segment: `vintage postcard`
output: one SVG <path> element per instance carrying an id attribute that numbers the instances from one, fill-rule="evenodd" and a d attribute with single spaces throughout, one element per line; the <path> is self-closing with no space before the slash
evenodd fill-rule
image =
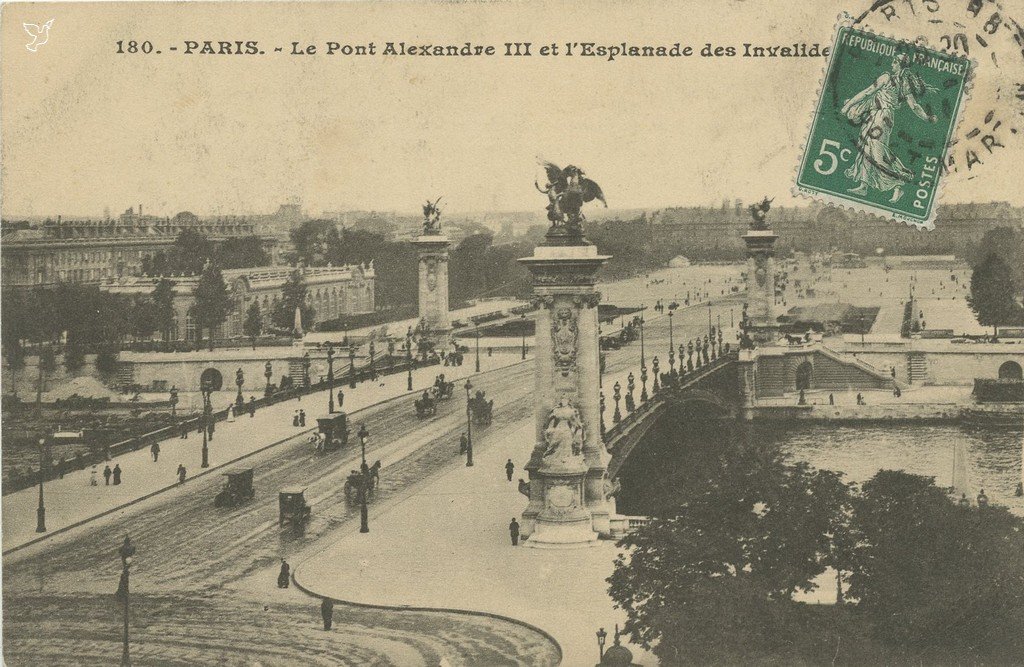
<path id="1" fill-rule="evenodd" d="M 0 527 L 2 531 L 2 657 L 5 665 L 393 665 L 398 667 L 654 665 L 1018 665 L 1024 655 L 1024 97 L 1024 4 L 1020 0 L 518 1 L 360 0 L 340 2 L 7 2 L 0 4 Z"/>

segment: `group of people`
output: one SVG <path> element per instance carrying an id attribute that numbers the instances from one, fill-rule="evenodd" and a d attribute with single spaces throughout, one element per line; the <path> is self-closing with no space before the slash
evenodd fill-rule
<path id="1" fill-rule="evenodd" d="M 440 355 L 443 366 L 460 366 L 463 364 L 464 356 L 463 352 L 457 351 L 447 353 L 441 350 Z"/>
<path id="2" fill-rule="evenodd" d="M 306 415 L 304 409 L 300 409 L 295 411 L 293 416 L 292 423 L 293 427 L 304 427 L 306 424 Z"/>
<path id="3" fill-rule="evenodd" d="M 122 484 L 122 471 L 119 463 L 116 463 L 112 469 L 108 463 L 105 467 L 102 473 L 105 486 L 118 485 Z M 90 486 L 98 486 L 97 470 L 98 466 L 94 465 L 91 470 L 90 481 Z"/>

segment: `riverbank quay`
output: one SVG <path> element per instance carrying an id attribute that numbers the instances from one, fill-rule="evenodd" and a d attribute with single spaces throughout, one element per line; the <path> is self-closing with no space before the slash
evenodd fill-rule
<path id="1" fill-rule="evenodd" d="M 937 423 L 984 422 L 1018 424 L 1024 428 L 1024 403 L 979 403 L 973 400 L 970 387 L 954 386 L 931 386 L 903 391 L 898 397 L 894 392 L 881 390 L 835 391 L 820 390 L 804 392 L 804 405 L 800 404 L 800 393 L 789 393 L 782 397 L 758 400 L 752 411 L 754 421 L 799 421 L 840 424 L 845 423 Z M 858 405 L 857 395 L 863 400 Z"/>

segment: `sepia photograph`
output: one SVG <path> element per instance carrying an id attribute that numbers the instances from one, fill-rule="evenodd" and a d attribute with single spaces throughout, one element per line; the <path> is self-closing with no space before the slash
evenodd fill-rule
<path id="1" fill-rule="evenodd" d="M 283 666 L 937 666 L 1024 665 L 1024 0 L 722 0 L 524 0 L 150 1 L 0 2 L 0 430 L 3 663 L 12 667 L 80 665 Z"/>

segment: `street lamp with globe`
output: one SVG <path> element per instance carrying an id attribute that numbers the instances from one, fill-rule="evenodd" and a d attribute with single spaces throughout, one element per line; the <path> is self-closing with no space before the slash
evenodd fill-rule
<path id="1" fill-rule="evenodd" d="M 355 355 L 356 351 L 354 342 L 350 342 L 349 349 L 349 359 L 350 363 L 349 374 L 349 383 L 350 389 L 356 389 L 356 376 Z"/>
<path id="2" fill-rule="evenodd" d="M 412 375 L 413 359 L 411 347 L 412 345 L 412 328 L 411 324 L 408 328 L 406 338 L 406 351 L 407 373 L 407 391 L 413 391 L 413 379 Z"/>
<path id="3" fill-rule="evenodd" d="M 176 386 L 172 386 L 172 387 L 169 391 L 169 400 L 171 407 L 171 414 L 173 420 L 176 416 L 176 406 L 179 401 L 178 390 Z"/>
<path id="4" fill-rule="evenodd" d="M 334 401 L 333 382 L 334 378 L 333 371 L 333 364 L 334 350 L 332 345 L 328 342 L 326 355 L 328 366 L 327 380 L 328 384 L 328 402 L 329 414 L 334 414 Z"/>
<path id="5" fill-rule="evenodd" d="M 203 411 L 202 424 L 203 438 L 201 454 L 201 468 L 209 468 L 209 452 L 208 448 L 209 430 L 212 414 L 211 395 L 213 390 L 212 385 L 212 381 L 208 378 L 201 378 L 200 383 L 200 387 L 203 400 Z"/>
<path id="6" fill-rule="evenodd" d="M 244 373 L 242 368 L 238 368 L 236 372 L 236 384 L 238 388 L 238 392 L 236 398 L 236 404 L 240 409 L 244 404 L 244 400 L 242 392 L 242 387 L 244 384 Z"/>
<path id="7" fill-rule="evenodd" d="M 472 406 L 470 393 L 473 386 L 468 378 L 464 386 L 466 392 L 467 402 L 466 412 L 467 414 L 467 437 L 466 466 L 471 468 L 474 464 L 473 461 L 473 448 L 472 425 Z"/>
<path id="8" fill-rule="evenodd" d="M 265 396 L 269 397 L 271 394 L 271 380 L 273 372 L 272 366 L 272 362 L 268 360 L 265 364 L 265 371 L 264 373 L 266 380 Z"/>
<path id="9" fill-rule="evenodd" d="M 122 667 L 130 666 L 129 639 L 129 577 L 130 569 L 136 549 L 132 544 L 128 535 L 126 533 L 124 541 L 118 551 L 122 562 L 122 571 L 116 597 L 123 602 L 124 610 L 123 646 L 121 663 Z"/>
<path id="10" fill-rule="evenodd" d="M 44 496 L 44 482 L 46 475 L 49 459 L 49 449 L 47 446 L 47 441 L 45 437 L 39 437 L 40 460 L 39 473 L 39 492 L 37 512 L 37 525 L 36 532 L 41 533 L 46 532 Z"/>
<path id="11" fill-rule="evenodd" d="M 361 448 L 361 473 L 362 477 L 360 485 L 360 533 L 369 533 L 368 517 L 367 494 L 367 488 L 369 483 L 370 475 L 369 469 L 366 460 L 366 442 L 369 436 L 369 432 L 365 424 L 362 424 L 358 432 Z"/>
<path id="12" fill-rule="evenodd" d="M 304 385 L 307 389 L 311 384 L 310 377 L 310 372 L 311 362 L 309 353 L 308 351 L 304 353 L 302 360 L 303 370 L 303 377 Z"/>

